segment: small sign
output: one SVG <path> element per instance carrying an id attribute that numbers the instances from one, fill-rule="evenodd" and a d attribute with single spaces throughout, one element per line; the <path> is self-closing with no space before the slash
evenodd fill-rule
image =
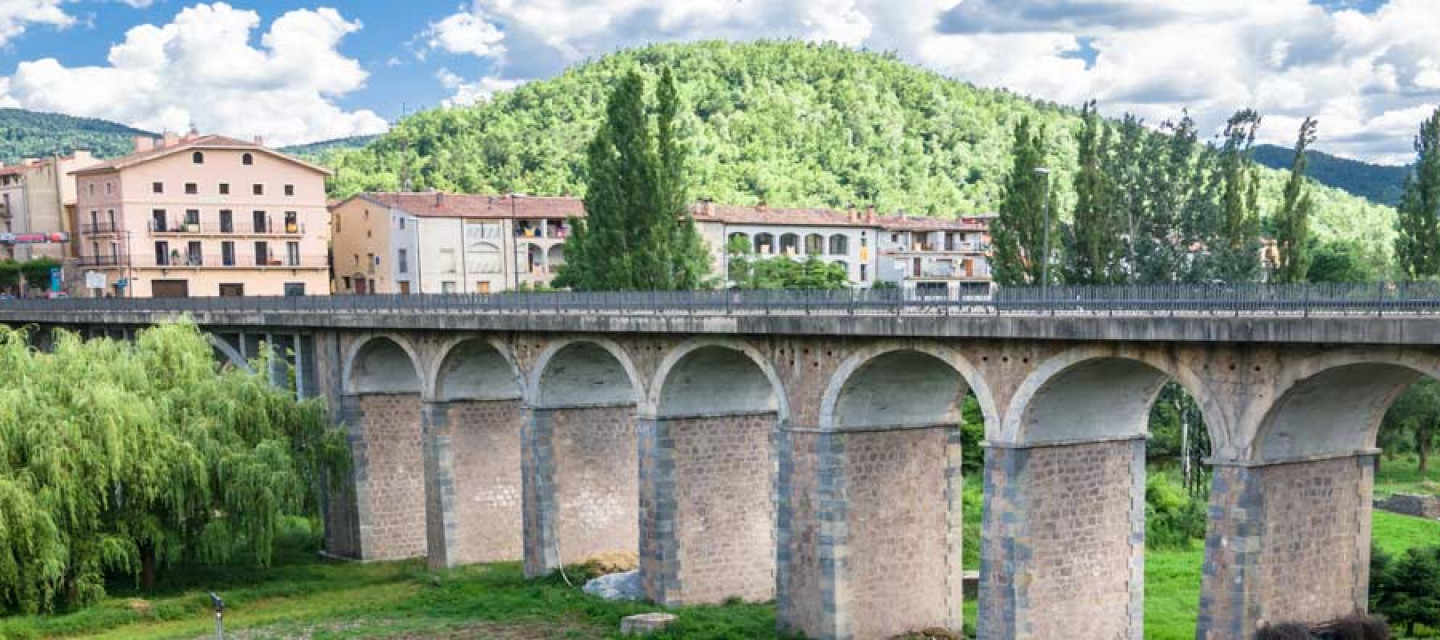
<path id="1" fill-rule="evenodd" d="M 62 291 L 63 279 L 63 270 L 59 267 L 53 267 L 50 271 L 51 292 L 58 293 Z"/>
<path id="2" fill-rule="evenodd" d="M 85 284 L 88 289 L 106 289 L 106 274 L 98 272 L 90 271 L 85 274 Z"/>

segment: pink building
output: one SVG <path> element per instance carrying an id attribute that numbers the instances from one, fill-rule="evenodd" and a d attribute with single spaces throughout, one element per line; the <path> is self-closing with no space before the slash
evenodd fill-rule
<path id="1" fill-rule="evenodd" d="M 139 137 L 133 154 L 72 173 L 76 176 L 80 266 L 96 284 L 103 275 L 104 289 L 89 289 L 79 295 L 115 295 L 131 297 L 158 297 L 329 294 L 328 248 L 330 233 L 324 180 L 330 171 L 263 147 L 259 140 L 253 143 L 223 137 L 167 134 L 163 140 Z"/>

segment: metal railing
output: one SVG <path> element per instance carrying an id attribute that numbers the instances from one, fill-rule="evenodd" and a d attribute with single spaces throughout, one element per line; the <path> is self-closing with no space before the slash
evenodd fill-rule
<path id="1" fill-rule="evenodd" d="M 1432 283 L 1337 285 L 1225 285 L 1108 287 L 996 288 L 990 295 L 966 296 L 925 295 L 903 290 L 613 292 L 512 292 L 485 294 L 365 295 L 159 299 L 96 299 L 18 300 L 0 301 L 0 311 L 112 312 L 293 312 L 358 314 L 451 313 L 657 315 L 764 315 L 881 314 L 926 316 L 943 315 L 1162 315 L 1241 316 L 1335 314 L 1440 314 L 1440 284 Z"/>

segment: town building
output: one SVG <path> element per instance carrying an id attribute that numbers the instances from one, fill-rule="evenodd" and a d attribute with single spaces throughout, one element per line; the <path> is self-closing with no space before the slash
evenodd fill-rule
<path id="1" fill-rule="evenodd" d="M 264 147 L 260 139 L 250 142 L 215 135 L 203 136 L 192 133 L 184 137 L 167 133 L 162 140 L 137 136 L 133 154 L 76 171 L 79 265 L 92 287 L 85 294 L 139 297 L 318 295 L 329 294 L 329 221 L 324 180 L 330 171 Z"/>
<path id="2" fill-rule="evenodd" d="M 585 216 L 580 198 L 425 193 L 362 193 L 332 206 L 337 294 L 480 293 L 548 286 L 564 259 L 564 243 L 570 232 L 568 219 Z M 711 253 L 712 273 L 727 279 L 730 243 L 743 238 L 752 259 L 819 259 L 842 267 L 855 288 L 869 288 L 883 282 L 922 295 L 947 296 L 983 295 L 989 292 L 990 215 L 948 219 L 878 214 L 874 208 L 843 210 L 724 205 L 706 201 L 696 204 L 690 212 Z"/>
<path id="3" fill-rule="evenodd" d="M 569 218 L 583 217 L 583 204 L 577 198 L 473 195 L 430 193 L 365 193 L 350 198 L 331 206 L 334 234 L 335 292 L 361 294 L 454 293 L 485 293 L 548 286 L 564 259 L 564 242 L 570 235 Z"/>
<path id="4" fill-rule="evenodd" d="M 71 241 L 77 197 L 74 180 L 69 173 L 101 163 L 87 150 L 80 149 L 67 156 L 57 155 L 42 159 L 24 159 L 16 165 L 0 167 L 0 258 L 22 261 L 45 257 L 64 262 L 75 255 Z"/>

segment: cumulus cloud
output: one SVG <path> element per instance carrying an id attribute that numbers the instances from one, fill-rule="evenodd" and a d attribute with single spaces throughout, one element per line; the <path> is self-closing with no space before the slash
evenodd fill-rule
<path id="1" fill-rule="evenodd" d="M 331 8 L 293 10 L 278 17 L 261 36 L 258 47 L 251 44 L 252 35 L 260 26 L 259 14 L 217 3 L 196 5 L 179 11 L 171 23 L 161 26 L 146 24 L 129 29 L 123 41 L 111 47 L 106 66 L 67 67 L 52 57 L 20 63 L 12 76 L 0 80 L 0 102 L 26 108 L 110 119 L 152 130 L 184 130 L 193 124 L 202 131 L 241 136 L 263 135 L 276 145 L 384 131 L 387 122 L 370 110 L 345 111 L 334 100 L 362 87 L 368 75 L 359 63 L 336 50 L 342 38 L 362 27 Z"/>
<path id="2" fill-rule="evenodd" d="M 462 11 L 430 25 L 428 43 L 431 48 L 458 54 L 467 54 L 485 57 L 503 52 L 503 47 L 499 46 L 504 36 L 499 28 L 485 20 L 482 16 Z"/>
<path id="3" fill-rule="evenodd" d="M 902 58 L 954 77 L 1073 105 L 1095 97 L 1109 115 L 1132 112 L 1156 124 L 1188 108 L 1205 129 L 1217 132 L 1231 112 L 1250 105 L 1268 114 L 1261 136 L 1268 142 L 1291 145 L 1299 122 L 1310 114 L 1321 119 L 1321 149 L 1376 161 L 1405 162 L 1412 154 L 1409 141 L 1420 118 L 1413 117 L 1440 103 L 1440 13 L 1432 0 L 1390 0 L 1381 6 L 1349 1 L 1265 0 L 836 0 L 478 0 L 443 21 L 485 37 L 463 41 L 484 46 L 445 46 L 433 34 L 431 49 L 479 55 L 491 68 L 487 82 L 551 76 L 565 67 L 621 48 L 650 42 L 716 39 L 796 38 L 897 52 Z"/>
<path id="4" fill-rule="evenodd" d="M 0 0 L 0 45 L 6 45 L 14 38 L 20 35 L 32 24 L 42 24 L 63 28 L 74 24 L 75 20 L 60 7 L 63 0 Z"/>
<path id="5" fill-rule="evenodd" d="M 492 76 L 486 76 L 472 82 L 465 79 L 447 69 L 443 68 L 437 72 L 436 77 L 445 88 L 453 92 L 453 96 L 442 103 L 445 107 L 466 106 L 488 100 L 495 92 L 512 89 L 524 82 L 520 80 L 504 79 Z"/>

